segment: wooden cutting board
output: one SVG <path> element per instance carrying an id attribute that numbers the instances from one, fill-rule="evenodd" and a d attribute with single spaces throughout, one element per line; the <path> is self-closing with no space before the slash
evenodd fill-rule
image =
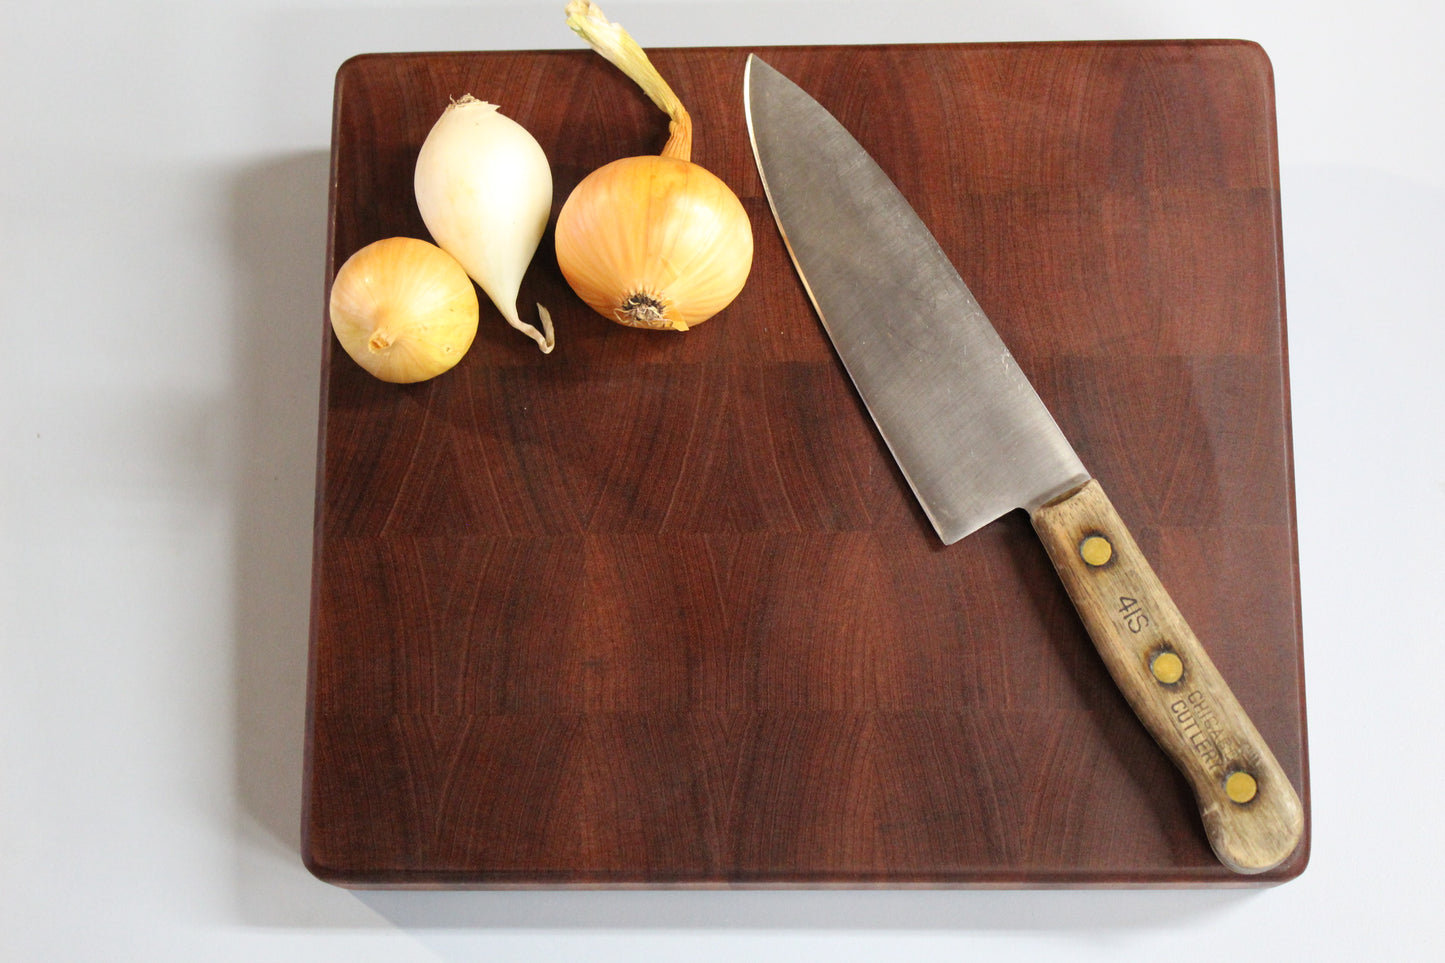
<path id="1" fill-rule="evenodd" d="M 559 346 L 545 357 L 485 302 L 478 340 L 457 369 L 421 386 L 373 381 L 340 350 L 325 323 L 304 814 L 304 860 L 320 878 L 350 886 L 657 885 L 1084 885 L 1279 882 L 1303 871 L 1309 846 L 1266 877 L 1234 877 L 1210 854 L 1188 789 L 1111 684 L 1022 512 L 947 548 L 939 543 L 851 387 L 786 256 L 751 159 L 740 90 L 747 49 L 666 49 L 652 55 L 696 118 L 695 160 L 733 185 L 752 217 L 757 253 L 748 287 L 726 312 L 686 334 L 629 331 L 590 312 L 562 282 L 547 234 L 522 291 L 523 316 L 539 301 L 555 315 Z M 1308 785 L 1272 74 L 1263 50 L 1244 42 L 779 47 L 756 51 L 827 105 L 876 157 L 936 234 L 1087 464 L 1101 480 L 1307 803 Z M 576 51 L 367 55 L 346 62 L 337 75 L 328 279 L 356 248 L 389 235 L 428 237 L 411 196 L 415 153 L 450 96 L 487 98 L 534 133 L 553 163 L 556 210 L 583 175 L 614 158 L 660 151 L 666 118 L 600 56 Z"/>

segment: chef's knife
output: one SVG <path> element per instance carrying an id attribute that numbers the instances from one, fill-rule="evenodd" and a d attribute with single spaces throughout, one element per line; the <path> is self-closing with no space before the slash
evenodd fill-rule
<path id="1" fill-rule="evenodd" d="M 1111 674 L 1143 724 L 1187 778 L 1196 796 L 1207 836 L 1220 861 L 1238 873 L 1260 873 L 1276 867 L 1294 852 L 1303 831 L 1303 806 L 1281 767 L 1168 595 L 1101 488 L 1090 476 L 940 246 L 890 179 L 839 122 L 807 93 L 754 55 L 744 73 L 746 116 L 758 169 L 779 230 L 822 323 L 882 435 L 939 536 L 948 545 L 1012 510 L 1024 508 Z"/>

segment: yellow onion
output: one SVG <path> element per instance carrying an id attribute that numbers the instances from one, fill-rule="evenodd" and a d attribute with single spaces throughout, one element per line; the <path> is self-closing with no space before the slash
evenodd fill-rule
<path id="1" fill-rule="evenodd" d="M 717 176 L 691 161 L 692 125 L 687 111 L 633 39 L 617 24 L 608 22 L 597 5 L 586 0 L 573 0 L 567 5 L 568 24 L 594 49 L 629 76 L 671 119 L 671 136 L 660 156 L 629 157 L 612 162 L 586 176 L 571 193 L 558 214 L 554 238 L 560 271 L 576 294 L 599 314 L 629 326 L 683 331 L 714 316 L 734 300 L 745 284 L 752 263 L 753 243 L 750 219 L 734 192 Z"/>
<path id="2" fill-rule="evenodd" d="M 410 237 L 393 237 L 370 243 L 350 256 L 334 278 L 329 301 L 331 325 L 342 347 L 358 364 L 384 382 L 409 383 L 431 379 L 456 365 L 470 348 L 478 327 L 479 301 L 470 277 L 455 259 L 435 245 Z"/>

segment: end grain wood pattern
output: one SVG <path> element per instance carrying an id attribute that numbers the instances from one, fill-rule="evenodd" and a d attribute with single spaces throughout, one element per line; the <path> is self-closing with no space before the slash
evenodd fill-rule
<path id="1" fill-rule="evenodd" d="M 654 50 L 651 55 L 695 117 L 695 159 L 734 187 L 752 217 L 757 251 L 749 285 L 726 312 L 685 334 L 629 331 L 592 313 L 564 286 L 547 235 L 520 297 L 551 308 L 558 349 L 544 357 L 485 303 L 478 340 L 458 368 L 429 383 L 404 387 L 373 381 L 325 337 L 303 832 L 305 862 L 321 878 L 349 886 L 1149 885 L 1241 882 L 1210 853 L 1189 789 L 1114 687 L 1021 511 L 946 549 L 936 539 L 837 361 L 784 250 L 753 166 L 741 103 L 745 49 Z M 755 51 L 816 96 L 860 138 L 932 228 L 1084 460 L 1107 483 L 1115 503 L 1307 803 L 1308 789 L 1272 83 L 1267 57 L 1247 42 L 793 47 Z M 328 279 L 359 246 L 389 235 L 427 236 L 410 194 L 415 153 L 448 99 L 468 93 L 494 102 L 538 137 L 554 166 L 555 211 L 584 174 L 615 158 L 661 150 L 666 119 L 601 57 L 579 51 L 363 55 L 337 74 Z M 1305 868 L 1309 838 L 1292 860 L 1251 883 L 1287 880 Z"/>

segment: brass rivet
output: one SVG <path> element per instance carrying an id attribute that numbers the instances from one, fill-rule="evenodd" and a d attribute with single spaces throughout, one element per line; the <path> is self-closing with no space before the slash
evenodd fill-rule
<path id="1" fill-rule="evenodd" d="M 1160 650 L 1152 659 L 1150 663 L 1150 669 L 1156 680 L 1163 684 L 1170 685 L 1176 683 L 1182 678 L 1184 671 L 1184 664 L 1181 657 L 1171 650 Z"/>
<path id="2" fill-rule="evenodd" d="M 1244 771 L 1234 771 L 1226 778 L 1224 787 L 1227 795 L 1232 801 L 1238 804 L 1245 804 L 1254 798 L 1258 789 L 1257 782 L 1253 776 Z"/>
<path id="3" fill-rule="evenodd" d="M 1086 537 L 1079 543 L 1079 554 L 1086 564 L 1092 567 L 1100 567 L 1108 563 L 1112 557 L 1113 551 L 1112 545 L 1107 538 L 1101 535 L 1094 534 Z"/>

